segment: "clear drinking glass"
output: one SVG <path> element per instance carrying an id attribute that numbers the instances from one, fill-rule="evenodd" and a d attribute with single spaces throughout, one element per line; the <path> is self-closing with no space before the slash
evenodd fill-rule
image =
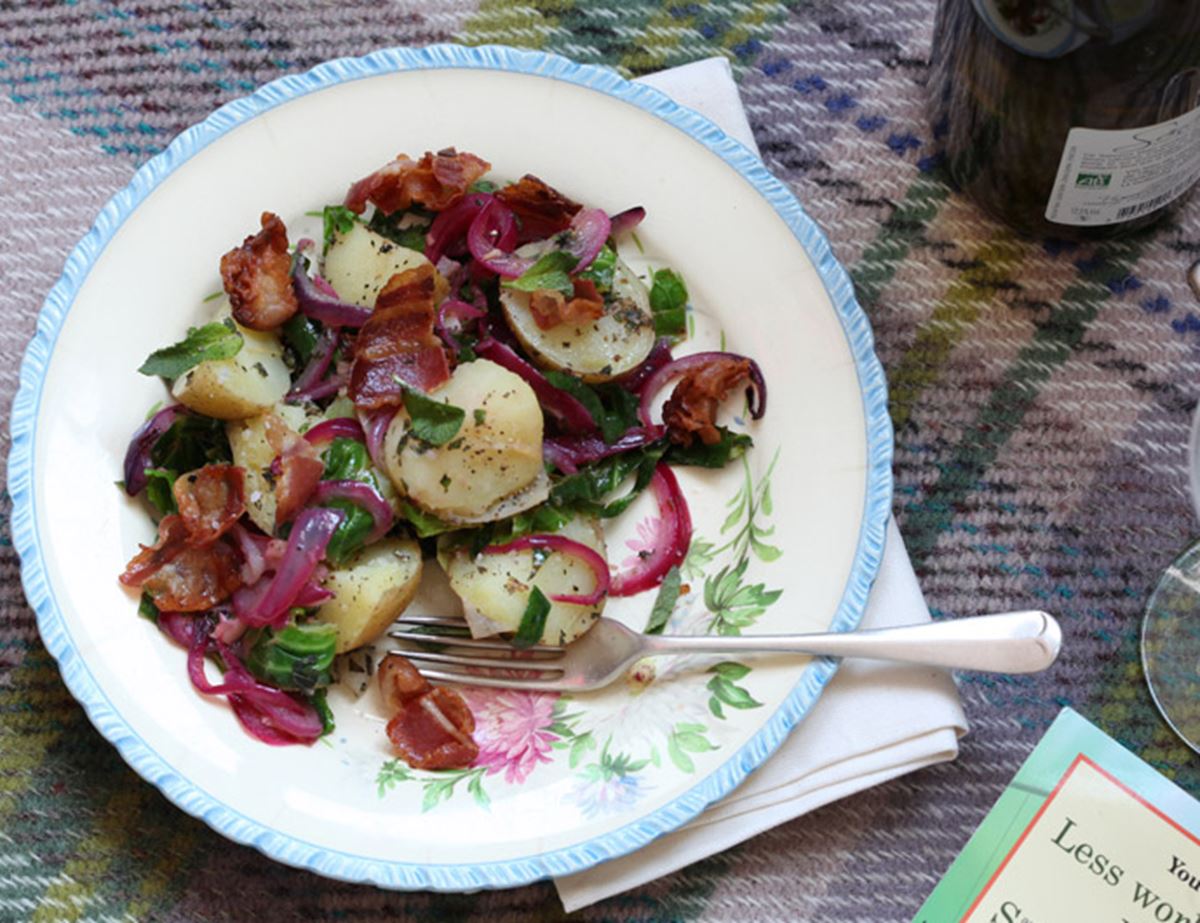
<path id="1" fill-rule="evenodd" d="M 1151 694 L 1160 712 L 1171 727 L 1194 750 L 1200 753 L 1200 541 L 1195 541 L 1165 571 L 1148 602 L 1143 622 L 1141 648 L 1144 671 Z M 1189 451 L 1189 474 L 1192 502 L 1200 522 L 1200 406 L 1193 417 Z"/>

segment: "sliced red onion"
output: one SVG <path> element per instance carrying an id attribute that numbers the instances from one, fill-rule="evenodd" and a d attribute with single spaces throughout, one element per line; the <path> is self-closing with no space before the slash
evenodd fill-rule
<path id="1" fill-rule="evenodd" d="M 392 526 L 395 516 L 391 507 L 374 486 L 361 481 L 349 480 L 327 480 L 319 483 L 310 501 L 319 504 L 335 499 L 342 499 L 360 506 L 370 514 L 375 522 L 374 527 L 364 540 L 365 545 L 372 543 L 383 537 Z"/>
<path id="2" fill-rule="evenodd" d="M 344 515 L 340 510 L 326 508 L 307 508 L 298 515 L 289 535 L 285 554 L 273 576 L 261 578 L 256 584 L 238 589 L 233 598 L 235 614 L 252 628 L 270 625 L 280 626 L 286 620 L 288 612 L 304 585 L 312 576 L 325 551 L 326 546 Z"/>
<path id="3" fill-rule="evenodd" d="M 531 387 L 544 411 L 551 415 L 567 432 L 580 433 L 594 432 L 596 428 L 595 422 L 586 408 L 578 399 L 566 392 L 553 386 L 539 371 L 510 348 L 490 336 L 475 345 L 474 350 L 480 356 L 500 365 L 524 379 Z"/>
<path id="4" fill-rule="evenodd" d="M 637 395 L 645 383 L 654 373 L 667 364 L 672 361 L 671 342 L 668 337 L 660 337 L 655 342 L 651 350 L 647 356 L 639 365 L 615 379 L 622 387 Z"/>
<path id="5" fill-rule="evenodd" d="M 169 611 L 159 611 L 157 626 L 177 643 L 186 648 L 190 649 L 195 639 L 197 630 L 204 621 L 204 616 L 193 613 L 185 613 Z"/>
<path id="6" fill-rule="evenodd" d="M 362 425 L 352 417 L 339 417 L 327 420 L 315 425 L 305 432 L 304 437 L 311 445 L 321 445 L 332 441 L 337 438 L 347 438 L 365 442 L 366 438 Z"/>
<path id="7" fill-rule="evenodd" d="M 471 224 L 467 234 L 468 249 L 476 262 L 492 272 L 506 278 L 517 278 L 533 265 L 536 259 L 519 256 L 510 252 L 517 240 L 517 229 L 515 216 L 509 207 L 500 201 L 494 199 L 480 211 Z"/>
<path id="8" fill-rule="evenodd" d="M 649 554 L 628 570 L 612 577 L 608 595 L 616 597 L 629 596 L 659 586 L 671 567 L 681 565 L 687 555 L 692 533 L 692 526 L 687 505 L 674 474 L 666 464 L 659 463 L 649 485 L 658 504 L 659 515 L 652 549 Z"/>
<path id="9" fill-rule="evenodd" d="M 319 738 L 323 732 L 323 723 L 318 713 L 310 704 L 291 694 L 258 682 L 229 648 L 217 641 L 217 649 L 226 666 L 225 683 L 244 684 L 244 689 L 228 693 L 230 704 L 239 720 L 247 731 L 265 742 L 277 745 L 300 743 L 308 744 Z"/>
<path id="10" fill-rule="evenodd" d="M 734 353 L 710 351 L 693 354 L 674 360 L 655 371 L 645 383 L 641 391 L 639 418 L 644 425 L 650 425 L 650 411 L 654 398 L 668 382 L 692 370 L 719 359 L 745 360 L 750 363 L 751 384 L 746 391 L 751 418 L 757 420 L 762 418 L 766 407 L 766 384 L 760 368 L 755 361 Z"/>
<path id="11" fill-rule="evenodd" d="M 457 254 L 463 251 L 461 246 L 474 220 L 495 198 L 490 194 L 484 193 L 467 194 L 449 208 L 439 213 L 433 222 L 426 236 L 425 256 L 436 265 L 442 256 L 448 253 Z"/>
<path id="12" fill-rule="evenodd" d="M 566 251 L 577 258 L 577 262 L 571 273 L 577 273 L 587 268 L 594 260 L 604 246 L 611 232 L 611 222 L 606 212 L 597 208 L 583 208 L 573 217 L 569 230 L 569 242 L 566 247 Z"/>
<path id="13" fill-rule="evenodd" d="M 330 296 L 334 298 L 339 298 L 338 294 L 330 282 L 328 282 L 321 274 L 313 274 L 310 278 L 315 288 L 322 293 Z"/>
<path id="14" fill-rule="evenodd" d="M 458 350 L 460 345 L 456 337 L 461 334 L 469 322 L 486 316 L 486 312 L 475 305 L 456 299 L 446 299 L 438 310 L 435 329 L 439 336 L 447 346 L 454 350 Z"/>
<path id="15" fill-rule="evenodd" d="M 387 432 L 397 412 L 397 408 L 389 407 L 363 414 L 365 438 L 368 453 L 374 465 L 381 471 L 386 471 L 383 449 Z"/>
<path id="16" fill-rule="evenodd" d="M 486 546 L 483 550 L 483 554 L 493 554 L 534 549 L 544 549 L 578 558 L 591 569 L 595 577 L 596 585 L 591 593 L 577 595 L 567 594 L 553 595 L 549 599 L 559 602 L 587 606 L 594 605 L 604 598 L 610 586 L 610 577 L 607 563 L 602 555 L 589 546 L 565 536 L 553 534 L 530 534 L 501 545 Z"/>
<path id="17" fill-rule="evenodd" d="M 338 342 L 338 332 L 332 328 L 325 328 L 318 336 L 308 363 L 298 377 L 284 399 L 288 403 L 298 403 L 308 400 L 315 400 L 314 393 L 328 391 L 330 384 L 335 392 L 341 383 L 335 380 L 323 381 L 332 361 Z M 320 397 L 329 396 L 325 392 Z"/>
<path id="18" fill-rule="evenodd" d="M 245 586 L 258 582 L 267 567 L 266 558 L 266 550 L 270 540 L 267 536 L 255 535 L 239 522 L 234 524 L 230 530 L 230 535 L 234 538 L 243 557 L 241 572 L 242 581 Z"/>
<path id="19" fill-rule="evenodd" d="M 665 428 L 659 424 L 645 427 L 634 427 L 621 436 L 616 442 L 609 444 L 597 435 L 554 437 L 545 438 L 543 442 L 543 456 L 545 461 L 552 464 L 560 471 L 566 474 L 575 474 L 579 466 L 593 462 L 655 442 L 665 434 Z"/>
<path id="20" fill-rule="evenodd" d="M 614 237 L 627 231 L 631 230 L 642 222 L 647 214 L 643 206 L 635 206 L 612 216 L 610 220 L 611 227 L 610 235 Z"/>
<path id="21" fill-rule="evenodd" d="M 294 290 L 300 310 L 307 316 L 320 322 L 327 327 L 361 327 L 370 316 L 370 310 L 343 302 L 326 283 L 327 291 L 317 285 L 304 269 L 304 259 L 297 258 L 294 262 L 292 277 Z"/>
<path id="22" fill-rule="evenodd" d="M 128 495 L 135 496 L 143 490 L 147 483 L 145 469 L 154 467 L 151 455 L 153 449 L 159 438 L 182 416 L 192 414 L 184 405 L 176 404 L 161 409 L 137 429 L 131 438 L 124 460 L 124 488 Z"/>
<path id="23" fill-rule="evenodd" d="M 224 610 L 219 613 L 217 623 L 212 633 L 213 639 L 225 644 L 234 644 L 242 637 L 249 627 L 230 611 Z"/>
<path id="24" fill-rule="evenodd" d="M 311 579 L 301 589 L 294 601 L 295 606 L 303 608 L 310 608 L 318 606 L 322 603 L 334 597 L 334 593 Z"/>

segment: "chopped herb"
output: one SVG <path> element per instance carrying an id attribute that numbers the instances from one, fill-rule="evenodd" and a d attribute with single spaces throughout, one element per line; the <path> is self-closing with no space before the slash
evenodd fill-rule
<path id="1" fill-rule="evenodd" d="M 202 299 L 202 303 L 207 303 L 222 297 L 225 293 L 223 289 L 209 294 Z"/>
<path id="2" fill-rule="evenodd" d="M 333 712 L 327 702 L 326 688 L 318 688 L 308 699 L 322 720 L 322 737 L 332 733 L 335 728 L 335 720 Z"/>
<path id="3" fill-rule="evenodd" d="M 527 648 L 537 644 L 541 639 L 551 607 L 550 601 L 538 587 L 534 586 L 531 591 L 527 605 L 516 633 L 512 639 L 512 646 L 518 648 Z"/>
<path id="4" fill-rule="evenodd" d="M 190 328 L 184 340 L 151 353 L 138 369 L 141 374 L 174 379 L 204 361 L 230 359 L 242 349 L 243 338 L 231 319 L 226 322 L 213 322 L 198 328 Z"/>
<path id="5" fill-rule="evenodd" d="M 448 475 L 444 474 L 439 482 L 444 492 L 447 491 L 452 482 L 452 478 Z"/>
<path id="6" fill-rule="evenodd" d="M 528 292 L 540 290 L 553 290 L 561 292 L 565 297 L 570 297 L 575 290 L 569 274 L 579 260 L 572 255 L 562 250 L 553 250 L 540 257 L 532 266 L 516 279 L 506 279 L 501 282 L 502 287 Z"/>
<path id="7" fill-rule="evenodd" d="M 741 457 L 753 445 L 753 441 L 749 435 L 731 432 L 728 428 L 720 426 L 716 428 L 721 436 L 720 441 L 710 446 L 696 440 L 692 446 L 671 444 L 667 451 L 665 459 L 668 463 L 676 465 L 687 465 L 711 468 L 722 468 L 731 461 Z"/>
<path id="8" fill-rule="evenodd" d="M 686 309 L 688 294 L 686 286 L 681 276 L 669 269 L 661 269 L 654 272 L 650 295 L 650 302 L 655 324 L 655 334 L 676 337 L 682 336 L 686 330 Z"/>
<path id="9" fill-rule="evenodd" d="M 478 180 L 469 187 L 469 193 L 480 193 L 489 194 L 494 192 L 498 187 L 494 182 L 484 179 Z"/>
<path id="10" fill-rule="evenodd" d="M 432 446 L 441 446 L 453 439 L 459 431 L 465 418 L 465 411 L 461 408 L 432 399 L 411 388 L 404 388 L 404 405 L 410 417 L 410 431 L 414 437 Z"/>
<path id="11" fill-rule="evenodd" d="M 653 605 L 645 631 L 646 634 L 660 634 L 667 624 L 680 594 L 681 586 L 681 574 L 678 566 L 672 566 L 664 577 Z"/>
<path id="12" fill-rule="evenodd" d="M 483 425 L 486 419 L 486 411 L 481 408 L 475 408 L 473 411 L 473 417 L 476 425 Z"/>
<path id="13" fill-rule="evenodd" d="M 580 278 L 591 280 L 602 295 L 612 290 L 617 255 L 615 250 L 606 243 L 589 267 L 578 274 Z"/>

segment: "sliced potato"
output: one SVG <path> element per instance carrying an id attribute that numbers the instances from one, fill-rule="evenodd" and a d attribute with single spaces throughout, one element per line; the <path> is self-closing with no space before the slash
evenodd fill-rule
<path id="1" fill-rule="evenodd" d="M 380 636 L 411 602 L 417 591 L 421 576 L 422 562 L 420 547 L 415 540 L 393 538 L 382 540 L 365 548 L 345 567 L 332 571 L 323 584 L 335 596 L 321 605 L 316 614 L 319 619 L 335 625 L 338 633 L 336 651 L 342 653 L 368 643 Z"/>
<path id="2" fill-rule="evenodd" d="M 586 595 L 596 586 L 592 569 L 576 557 L 556 552 L 537 556 L 530 550 L 471 556 L 468 547 L 453 547 L 453 539 L 446 537 L 439 541 L 438 558 L 448 576 L 451 587 L 475 617 L 470 619 L 474 632 L 488 622 L 491 633 L 515 632 L 520 625 L 533 586 L 537 586 L 548 598 L 557 595 Z M 541 640 L 548 644 L 566 644 L 585 633 L 602 613 L 605 599 L 595 605 L 587 606 L 552 601 Z M 568 523 L 559 533 L 588 546 L 606 556 L 603 531 L 598 520 L 581 517 Z"/>
<path id="3" fill-rule="evenodd" d="M 253 522 L 267 535 L 274 535 L 276 507 L 274 480 L 268 473 L 277 453 L 267 439 L 266 426 L 271 413 L 265 413 L 247 420 L 226 423 L 226 431 L 230 444 L 233 463 L 245 469 L 245 487 L 247 512 Z M 275 415 L 294 431 L 304 422 L 303 410 L 287 405 L 280 405 L 281 413 Z"/>
<path id="4" fill-rule="evenodd" d="M 342 299 L 362 307 L 373 308 L 379 292 L 393 275 L 429 262 L 423 254 L 401 246 L 371 231 L 356 221 L 348 232 L 335 234 L 325 255 L 322 274 Z"/>
<path id="5" fill-rule="evenodd" d="M 655 343 L 655 333 L 648 292 L 644 284 L 623 261 L 617 259 L 612 292 L 606 297 L 603 316 L 585 324 L 565 323 L 543 330 L 537 324 L 529 308 L 531 294 L 502 287 L 500 298 L 509 325 L 521 343 L 538 364 L 545 368 L 569 372 L 589 382 L 606 381 L 631 370 L 645 359 Z"/>
<path id="6" fill-rule="evenodd" d="M 174 398 L 189 408 L 207 416 L 227 420 L 245 419 L 265 412 L 285 396 L 291 385 L 289 370 L 283 358 L 283 349 L 275 333 L 255 331 L 236 325 L 243 338 L 243 345 L 237 354 L 228 359 L 203 361 L 176 379 L 171 390 Z M 215 319 L 221 322 L 231 316 L 227 300 Z"/>
<path id="7" fill-rule="evenodd" d="M 482 521 L 478 517 L 500 509 L 492 519 L 518 512 L 505 506 L 502 501 L 527 489 L 545 474 L 542 457 L 543 415 L 534 393 L 525 381 L 497 364 L 482 359 L 458 366 L 448 381 L 431 394 L 432 398 L 462 409 L 465 416 L 457 436 L 442 446 L 432 446 L 411 436 L 409 415 L 400 409 L 389 428 L 383 448 L 387 472 L 399 492 L 435 515 L 457 521 Z M 546 498 L 545 494 L 529 499 L 525 508 Z"/>

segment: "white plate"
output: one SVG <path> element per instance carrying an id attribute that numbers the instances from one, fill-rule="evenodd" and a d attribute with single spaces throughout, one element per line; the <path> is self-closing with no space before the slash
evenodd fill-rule
<path id="1" fill-rule="evenodd" d="M 733 626 L 764 633 L 855 627 L 879 562 L 890 501 L 891 436 L 884 382 L 865 319 L 824 238 L 789 193 L 750 153 L 700 116 L 605 70 L 534 52 L 442 46 L 331 62 L 226 106 L 175 141 L 106 206 L 46 302 L 25 359 L 12 420 L 10 483 L 23 580 L 46 644 L 91 720 L 143 777 L 223 834 L 282 861 L 335 877 L 393 887 L 456 890 L 508 886 L 578 870 L 631 850 L 692 818 L 765 759 L 811 706 L 834 670 L 830 662 L 763 663 L 748 671 L 660 663 L 656 680 L 574 699 L 497 694 L 473 698 L 484 757 L 476 770 L 444 775 L 406 772 L 390 758 L 375 700 L 335 697 L 336 734 L 311 748 L 270 748 L 243 735 L 224 704 L 197 696 L 185 679 L 184 654 L 141 618 L 115 578 L 152 527 L 142 510 L 115 487 L 129 435 L 163 393 L 162 384 L 134 372 L 145 355 L 207 317 L 202 297 L 219 287 L 216 261 L 270 208 L 298 229 L 304 212 L 341 199 L 348 183 L 396 155 L 455 145 L 486 157 L 501 177 L 533 172 L 577 199 L 613 212 L 641 203 L 649 214 L 639 233 L 646 263 L 678 268 L 692 289 L 698 347 L 727 336 L 729 349 L 758 358 L 771 389 L 767 418 L 749 427 L 757 443 L 743 464 L 715 473 L 679 469 L 700 540 L 710 547 L 673 617 L 672 631 L 701 631 Z M 630 510 L 609 534 L 610 558 L 631 555 L 645 508 Z M 654 594 L 612 602 L 607 613 L 642 627 Z M 737 499 L 749 482 L 755 515 L 754 543 Z"/>

